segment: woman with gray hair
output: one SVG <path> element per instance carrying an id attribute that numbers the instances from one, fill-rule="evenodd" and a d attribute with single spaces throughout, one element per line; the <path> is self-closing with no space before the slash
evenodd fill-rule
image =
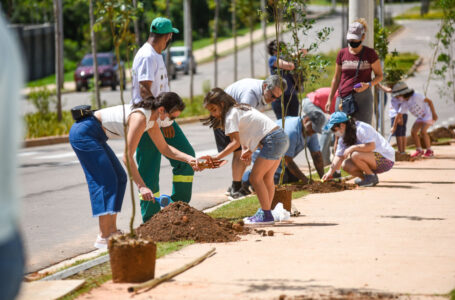
<path id="1" fill-rule="evenodd" d="M 373 97 L 371 92 L 371 88 L 383 80 L 383 73 L 378 56 L 374 49 L 361 45 L 365 38 L 367 26 L 365 20 L 361 18 L 350 24 L 347 35 L 347 39 L 349 46 L 340 50 L 337 56 L 335 73 L 332 81 L 330 94 L 325 108 L 328 113 L 333 97 L 338 89 L 340 94 L 337 98 L 337 103 L 343 103 L 343 109 L 337 104 L 335 110 L 342 110 L 356 119 L 371 125 L 373 112 Z M 373 71 L 375 79 L 370 78 Z M 353 109 L 346 109 L 350 107 Z"/>

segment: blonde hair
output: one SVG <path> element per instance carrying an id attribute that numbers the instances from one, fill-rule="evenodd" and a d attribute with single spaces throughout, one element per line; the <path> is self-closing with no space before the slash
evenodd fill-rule
<path id="1" fill-rule="evenodd" d="M 364 18 L 360 18 L 356 20 L 353 22 L 357 22 L 361 24 L 362 24 L 363 28 L 364 26 L 364 31 L 366 34 L 367 30 L 367 23 L 365 19 Z"/>

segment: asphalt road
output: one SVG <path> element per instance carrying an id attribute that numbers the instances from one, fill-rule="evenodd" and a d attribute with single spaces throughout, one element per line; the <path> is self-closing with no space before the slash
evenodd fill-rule
<path id="1" fill-rule="evenodd" d="M 23 197 L 22 226 L 28 259 L 27 264 L 27 272 L 34 271 L 70 257 L 93 250 L 93 243 L 98 232 L 97 219 L 91 217 L 88 191 L 83 172 L 69 144 L 56 145 L 22 149 L 19 154 L 20 158 L 20 186 Z M 198 209 L 210 207 L 227 200 L 224 192 L 231 181 L 230 166 L 228 165 L 218 170 L 209 170 L 196 174 L 194 181 L 194 191 L 191 204 Z M 400 51 L 412 51 L 428 57 L 432 47 L 428 44 L 437 29 L 437 21 L 415 22 L 404 22 L 406 29 L 392 41 L 391 46 Z M 183 130 L 193 145 L 198 155 L 214 153 L 216 149 L 212 132 L 198 123 L 182 125 Z M 437 124 L 454 123 L 452 117 L 455 111 L 453 104 L 438 96 L 436 88 L 437 84 L 432 84 L 429 95 L 435 102 L 440 118 Z M 339 49 L 341 20 L 339 16 L 333 16 L 317 21 L 316 27 L 329 26 L 334 28 L 331 40 L 320 49 L 324 52 Z M 232 55 L 220 60 L 220 86 L 226 86 L 233 81 L 232 68 Z M 160 181 L 162 193 L 170 193 L 172 172 L 167 159 L 163 158 Z M 128 188 L 122 212 L 118 217 L 119 228 L 127 231 L 131 209 L 131 199 Z M 195 80 L 195 88 L 202 85 L 202 81 L 212 76 L 213 64 L 200 65 Z M 249 76 L 248 48 L 239 52 L 239 78 Z M 65 94 L 66 107 L 89 102 L 87 93 Z M 428 73 L 428 66 L 424 62 L 419 73 L 407 82 L 419 90 Z M 260 43 L 256 48 L 256 68 L 258 75 L 265 74 L 263 63 L 265 54 Z M 185 76 L 171 82 L 171 89 L 184 95 L 188 78 Z M 118 103 L 118 92 L 102 91 L 102 98 L 112 105 Z M 109 141 L 117 155 L 122 155 L 123 147 L 122 141 Z M 296 161 L 303 169 L 306 164 L 303 154 Z M 136 215 L 135 226 L 140 225 L 140 214 L 136 206 Z M 129 90 L 126 94 L 129 102 Z M 24 110 L 28 109 L 24 102 Z"/>

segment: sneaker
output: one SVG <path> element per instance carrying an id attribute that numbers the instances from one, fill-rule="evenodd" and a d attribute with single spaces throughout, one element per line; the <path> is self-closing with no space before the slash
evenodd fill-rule
<path id="1" fill-rule="evenodd" d="M 244 222 L 245 226 L 257 226 L 270 225 L 274 225 L 274 221 L 273 216 L 269 219 L 266 219 L 266 218 L 262 209 L 259 209 L 257 213 L 254 216 L 250 217 L 244 219 Z"/>
<path id="2" fill-rule="evenodd" d="M 358 185 L 361 183 L 363 179 L 359 177 L 355 179 L 354 183 Z"/>
<path id="3" fill-rule="evenodd" d="M 423 150 L 419 149 L 417 150 L 413 153 L 411 155 L 412 158 L 414 158 L 422 156 L 424 154 Z"/>
<path id="4" fill-rule="evenodd" d="M 227 198 L 232 201 L 233 200 L 239 200 L 244 198 L 249 195 L 245 192 L 242 188 L 235 192 L 231 192 L 230 196 Z"/>
<path id="5" fill-rule="evenodd" d="M 98 234 L 96 241 L 94 244 L 94 247 L 105 250 L 108 248 L 108 239 L 110 238 L 102 238 L 100 234 Z"/>
<path id="6" fill-rule="evenodd" d="M 229 186 L 227 190 L 224 194 L 227 196 L 230 196 L 232 190 L 232 186 Z"/>
<path id="7" fill-rule="evenodd" d="M 252 193 L 249 188 L 249 186 L 246 182 L 242 182 L 242 186 L 240 190 L 246 195 L 250 195 Z"/>
<path id="8" fill-rule="evenodd" d="M 374 186 L 379 182 L 376 174 L 372 174 L 374 175 L 365 175 L 364 179 L 357 183 L 360 186 L 369 187 Z"/>
<path id="9" fill-rule="evenodd" d="M 425 153 L 424 152 L 423 157 L 427 158 L 435 156 L 434 155 L 434 154 L 433 150 L 429 149 L 427 149 Z"/>

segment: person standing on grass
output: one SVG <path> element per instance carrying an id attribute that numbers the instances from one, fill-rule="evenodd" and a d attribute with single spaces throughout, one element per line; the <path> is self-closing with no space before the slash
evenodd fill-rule
<path id="1" fill-rule="evenodd" d="M 423 94 L 418 93 L 411 89 L 404 82 L 400 82 L 395 84 L 392 90 L 392 95 L 403 102 L 398 110 L 397 119 L 400 120 L 404 120 L 404 116 L 407 110 L 417 118 L 411 129 L 411 134 L 414 140 L 416 147 L 416 151 L 410 157 L 418 157 L 422 156 L 427 158 L 435 156 L 431 146 L 431 141 L 427 131 L 430 126 L 438 119 L 433 103 L 430 99 L 426 98 Z M 426 151 L 423 151 L 420 139 L 419 133 L 423 138 Z M 393 132 L 397 132 L 398 128 L 398 122 L 396 122 L 391 130 Z"/>
<path id="2" fill-rule="evenodd" d="M 257 195 L 261 207 L 255 215 L 244 219 L 245 224 L 250 226 L 257 225 L 265 225 L 274 224 L 274 219 L 271 212 L 271 206 L 275 191 L 274 175 L 281 158 L 286 151 L 289 145 L 289 139 L 282 129 L 273 121 L 268 117 L 257 110 L 246 104 L 238 103 L 229 95 L 220 88 L 214 88 L 208 93 L 204 99 L 204 106 L 210 113 L 210 117 L 202 120 L 204 125 L 208 125 L 213 128 L 222 128 L 231 141 L 223 151 L 212 157 L 208 156 L 200 157 L 203 159 L 218 161 L 241 147 L 241 152 L 240 159 L 247 165 L 251 164 L 252 154 L 259 147 L 260 151 L 251 171 L 250 181 Z"/>
<path id="3" fill-rule="evenodd" d="M 159 17 L 153 20 L 151 26 L 149 39 L 137 52 L 133 62 L 132 71 L 132 103 L 137 103 L 149 97 L 158 97 L 161 93 L 169 91 L 168 76 L 165 64 L 161 54 L 168 46 L 174 33 L 179 33 L 177 29 L 172 27 L 172 22 L 168 19 Z M 136 157 L 139 171 L 147 186 L 150 187 L 156 197 L 160 197 L 159 176 L 160 172 L 161 156 L 159 150 L 146 132 L 142 137 L 137 148 Z M 194 170 L 187 164 L 177 160 L 169 159 L 172 168 L 173 176 L 173 188 L 171 197 L 172 201 L 182 201 L 187 203 L 191 200 Z M 168 144 L 185 153 L 191 156 L 195 155 L 194 150 L 181 129 L 177 123 L 167 118 L 167 119 L 157 121 Z M 142 219 L 144 223 L 160 210 L 160 206 L 158 202 L 147 201 L 144 199 L 140 201 Z"/>
<path id="4" fill-rule="evenodd" d="M 225 89 L 225 92 L 238 103 L 246 104 L 260 111 L 264 111 L 269 103 L 280 97 L 287 86 L 285 81 L 281 81 L 279 75 L 272 75 L 264 80 L 261 80 L 248 78 L 240 80 L 232 84 Z M 242 176 L 246 169 L 246 165 L 240 159 L 241 148 L 240 147 L 234 150 L 232 163 L 232 184 L 228 189 L 226 193 L 230 199 L 240 199 L 246 196 L 247 192 L 243 189 L 241 184 Z M 214 128 L 215 139 L 218 151 L 219 152 L 223 151 L 231 141 L 221 128 Z"/>
<path id="5" fill-rule="evenodd" d="M 185 106 L 182 100 L 177 94 L 169 92 L 160 94 L 159 98 L 149 98 L 134 104 L 119 105 L 99 110 L 94 113 L 87 111 L 74 123 L 70 130 L 69 141 L 80 162 L 86 177 L 89 189 L 93 216 L 99 218 L 100 232 L 94 246 L 101 249 L 106 249 L 108 238 L 117 232 L 116 219 L 121 209 L 127 182 L 127 176 L 118 159 L 107 143 L 108 138 L 124 138 L 124 119 L 126 120 L 127 132 L 126 152 L 123 157 L 124 164 L 129 166 L 132 178 L 138 189 L 140 196 L 144 201 L 155 202 L 152 191 L 139 172 L 133 157 L 143 133 L 148 134 L 161 153 L 173 159 L 181 161 L 197 169 L 197 164 L 194 157 L 181 152 L 167 144 L 159 128 L 157 119 L 163 120 L 167 118 L 174 119 L 178 116 Z"/>
<path id="6" fill-rule="evenodd" d="M 339 139 L 334 159 L 328 171 L 322 178 L 322 180 L 327 180 L 331 178 L 335 170 L 337 170 L 341 167 L 348 173 L 355 177 L 360 177 L 354 182 L 360 186 L 373 186 L 379 183 L 377 174 L 385 172 L 389 170 L 393 167 L 395 160 L 395 151 L 387 141 L 372 127 L 366 123 L 358 121 L 342 112 L 334 112 L 331 116 L 327 124 L 324 129 L 332 131 Z"/>
<path id="7" fill-rule="evenodd" d="M 382 81 L 383 73 L 378 56 L 374 49 L 361 45 L 365 38 L 367 26 L 366 21 L 362 18 L 350 24 L 347 35 L 347 39 L 349 47 L 341 49 L 337 54 L 335 73 L 331 85 L 331 89 L 325 109 L 328 113 L 332 104 L 332 99 L 338 89 L 340 94 L 336 99 L 337 102 L 335 110 L 339 110 L 339 104 L 342 98 L 346 97 L 352 93 L 359 110 L 352 115 L 355 119 L 371 125 L 373 113 L 373 96 L 371 92 L 371 88 Z M 372 71 L 375 76 L 373 80 L 371 80 Z M 354 88 L 355 85 L 360 85 L 360 87 Z M 358 75 L 356 75 L 358 68 Z"/>

